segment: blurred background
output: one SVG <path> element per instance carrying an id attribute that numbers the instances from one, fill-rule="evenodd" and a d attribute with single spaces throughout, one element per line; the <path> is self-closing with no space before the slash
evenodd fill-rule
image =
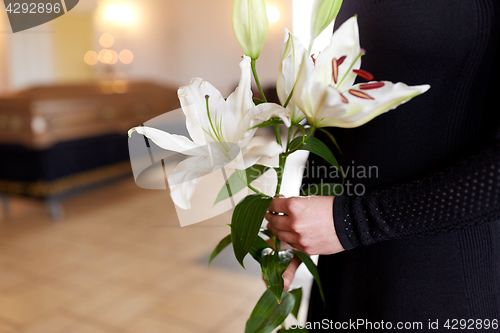
<path id="1" fill-rule="evenodd" d="M 246 271 L 240 268 L 231 253 L 225 250 L 207 270 L 208 257 L 218 241 L 229 233 L 230 212 L 196 225 L 180 228 L 168 191 L 143 190 L 135 185 L 129 160 L 126 131 L 179 106 L 176 91 L 179 86 L 188 84 L 192 77 L 202 77 L 214 85 L 227 97 L 239 81 L 239 63 L 242 52 L 232 33 L 231 18 L 232 0 L 80 0 L 76 7 L 57 19 L 34 28 L 12 34 L 3 2 L 0 9 L 0 333 L 27 332 L 59 333 L 126 332 L 225 333 L 243 332 L 246 320 L 265 288 L 258 267 L 249 263 Z M 267 0 L 270 28 L 269 37 L 257 65 L 261 83 L 272 95 L 280 61 L 279 50 L 283 42 L 285 28 L 290 29 L 308 44 L 310 0 Z M 291 192 L 300 184 L 301 175 L 289 178 Z M 320 50 L 330 31 L 314 47 Z M 296 163 L 303 163 L 304 155 Z"/>

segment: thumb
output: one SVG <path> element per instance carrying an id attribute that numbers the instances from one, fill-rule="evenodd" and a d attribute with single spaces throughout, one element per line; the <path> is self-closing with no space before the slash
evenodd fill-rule
<path id="1" fill-rule="evenodd" d="M 293 281 L 295 274 L 296 271 L 298 267 L 301 263 L 301 261 L 298 257 L 294 257 L 290 263 L 286 270 L 283 274 L 284 284 L 284 290 L 288 290 L 290 286 Z"/>

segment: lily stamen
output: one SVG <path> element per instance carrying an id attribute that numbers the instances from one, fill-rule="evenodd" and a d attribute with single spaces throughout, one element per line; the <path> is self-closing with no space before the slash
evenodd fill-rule
<path id="1" fill-rule="evenodd" d="M 359 76 L 369 81 L 372 80 L 374 76 L 370 73 L 366 71 L 360 69 L 356 69 L 352 71 Z"/>
<path id="2" fill-rule="evenodd" d="M 348 104 L 348 99 L 341 93 L 340 92 L 340 97 L 342 101 L 344 104 Z"/>
<path id="3" fill-rule="evenodd" d="M 384 86 L 386 84 L 383 82 L 374 82 L 370 83 L 367 83 L 359 85 L 359 88 L 362 90 L 368 90 L 380 88 Z"/>
<path id="4" fill-rule="evenodd" d="M 338 74 L 338 61 L 335 57 L 332 61 L 332 74 L 334 83 L 337 84 Z"/>
<path id="5" fill-rule="evenodd" d="M 209 95 L 205 95 L 206 103 L 207 114 L 213 134 L 209 131 L 203 130 L 216 141 L 220 143 L 224 150 L 229 151 L 229 148 L 225 145 L 225 141 L 222 134 L 222 118 L 220 123 L 217 123 L 217 114 L 215 114 L 215 127 L 214 125 L 211 118 L 209 107 Z"/>
<path id="6" fill-rule="evenodd" d="M 348 92 L 352 95 L 359 98 L 365 99 L 369 99 L 374 100 L 374 98 L 367 94 L 361 91 L 353 89 L 350 89 Z"/>
<path id="7" fill-rule="evenodd" d="M 343 56 L 338 59 L 334 58 L 332 60 L 332 72 L 334 83 L 337 84 L 339 70 L 339 66 L 343 63 L 346 58 L 346 56 Z"/>
<path id="8" fill-rule="evenodd" d="M 364 54 L 365 53 L 360 53 L 354 60 L 351 64 L 349 68 L 345 73 L 343 77 L 339 83 L 338 86 L 340 86 L 343 82 L 358 59 L 362 57 Z M 344 59 L 345 61 L 345 58 Z"/>
<path id="9" fill-rule="evenodd" d="M 344 56 L 340 57 L 337 62 L 337 66 L 338 66 L 342 65 L 346 58 L 345 54 Z"/>

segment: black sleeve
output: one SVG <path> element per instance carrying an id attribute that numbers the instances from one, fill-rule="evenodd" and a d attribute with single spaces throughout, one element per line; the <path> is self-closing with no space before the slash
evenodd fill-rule
<path id="1" fill-rule="evenodd" d="M 369 245 L 381 241 L 422 236 L 461 229 L 500 219 L 500 142 L 496 142 L 488 148 L 457 162 L 453 165 L 421 178 L 362 196 L 337 196 L 334 201 L 334 222 L 339 239 L 346 250 L 362 245 Z"/>

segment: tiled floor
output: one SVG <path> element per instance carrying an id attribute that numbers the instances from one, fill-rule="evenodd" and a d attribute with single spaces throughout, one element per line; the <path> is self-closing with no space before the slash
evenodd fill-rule
<path id="1" fill-rule="evenodd" d="M 137 187 L 132 179 L 127 179 L 64 201 L 65 218 L 56 224 L 50 220 L 41 202 L 18 198 L 11 200 L 10 218 L 0 216 L 0 333 L 24 332 L 29 333 L 151 333 L 232 333 L 243 332 L 246 320 L 265 287 L 258 273 L 224 268 L 220 265 L 207 269 L 205 260 L 219 240 L 228 234 L 229 214 L 190 227 L 180 228 L 173 207 L 166 191 L 143 190 Z"/>

